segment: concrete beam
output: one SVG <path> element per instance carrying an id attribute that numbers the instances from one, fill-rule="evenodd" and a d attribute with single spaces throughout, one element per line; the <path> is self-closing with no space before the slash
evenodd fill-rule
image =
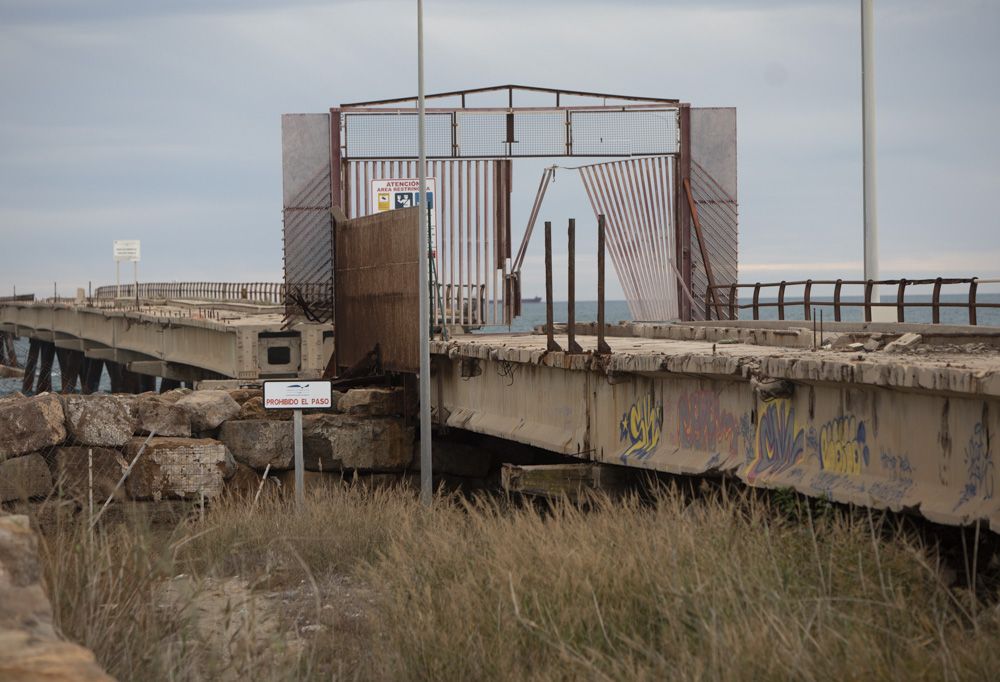
<path id="1" fill-rule="evenodd" d="M 54 341 L 56 348 L 61 349 L 84 351 L 86 350 L 85 343 L 82 339 L 57 339 Z"/>
<path id="2" fill-rule="evenodd" d="M 127 369 L 135 373 L 188 382 L 199 381 L 205 378 L 209 373 L 198 368 L 157 360 L 141 360 L 127 363 Z"/>

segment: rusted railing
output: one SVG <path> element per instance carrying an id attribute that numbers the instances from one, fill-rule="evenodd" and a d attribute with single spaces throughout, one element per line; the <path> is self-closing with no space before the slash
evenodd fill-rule
<path id="1" fill-rule="evenodd" d="M 286 288 L 283 283 L 267 282 L 173 282 L 169 283 L 139 283 L 137 293 L 135 284 L 111 285 L 98 287 L 94 292 L 93 298 L 100 299 L 128 298 L 155 299 L 218 301 L 238 301 L 282 305 L 286 299 Z"/>
<path id="2" fill-rule="evenodd" d="M 872 322 L 872 309 L 878 307 L 896 308 L 897 322 L 905 322 L 906 308 L 932 308 L 932 323 L 940 324 L 942 308 L 963 308 L 968 310 L 968 323 L 975 326 L 978 322 L 977 309 L 1000 309 L 1000 302 L 981 301 L 977 299 L 978 285 L 1000 283 L 999 279 L 959 278 L 940 278 L 928 279 L 862 280 L 808 280 L 745 284 L 716 285 L 713 289 L 728 292 L 728 306 L 711 303 L 710 286 L 705 291 L 706 319 L 712 319 L 714 313 L 716 319 L 738 319 L 738 310 L 752 310 L 754 320 L 760 320 L 761 309 L 777 308 L 777 320 L 786 320 L 786 312 L 801 309 L 804 320 L 811 320 L 813 307 L 833 307 L 834 321 L 842 321 L 843 310 L 849 308 L 864 308 L 864 321 Z M 964 301 L 942 300 L 942 287 L 947 285 L 967 285 L 967 297 Z M 930 301 L 905 300 L 907 289 L 916 286 L 933 286 Z M 896 289 L 895 300 L 873 300 L 873 292 L 876 286 L 890 286 Z M 844 300 L 843 291 L 845 286 L 863 287 L 863 300 Z M 813 286 L 833 286 L 832 297 L 813 296 Z M 738 304 L 738 290 L 752 289 L 752 303 Z M 761 301 L 761 291 L 777 290 L 776 301 Z M 802 287 L 801 298 L 787 300 L 788 288 Z"/>

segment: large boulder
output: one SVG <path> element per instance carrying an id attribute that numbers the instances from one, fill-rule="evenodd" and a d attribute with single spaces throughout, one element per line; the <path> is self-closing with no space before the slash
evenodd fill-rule
<path id="1" fill-rule="evenodd" d="M 0 462 L 0 502 L 28 499 L 47 496 L 52 491 L 52 476 L 43 456 L 38 453 L 33 453 Z"/>
<path id="2" fill-rule="evenodd" d="M 31 528 L 27 516 L 0 516 L 0 680 L 44 680 L 50 682 L 114 682 L 98 665 L 92 652 L 80 646 L 62 640 L 53 624 L 52 608 L 42 586 L 42 570 L 38 556 L 37 539 Z"/>
<path id="3" fill-rule="evenodd" d="M 303 437 L 305 469 L 323 471 L 342 469 L 369 471 L 396 471 L 406 469 L 413 459 L 414 428 L 403 425 L 402 420 L 393 418 L 367 418 L 346 414 L 316 414 L 303 416 Z"/>
<path id="4" fill-rule="evenodd" d="M 224 422 L 237 416 L 240 411 L 240 405 L 231 397 L 227 391 L 219 390 L 205 390 L 191 392 L 178 400 L 176 404 L 188 412 L 191 420 L 191 427 L 193 432 L 202 432 L 214 429 Z"/>
<path id="5" fill-rule="evenodd" d="M 168 398 L 164 395 L 151 394 L 142 396 L 138 401 L 137 416 L 137 432 L 145 434 L 154 433 L 159 436 L 172 437 L 190 437 L 192 432 L 191 425 L 191 417 L 187 410 L 177 405 L 180 396 Z"/>
<path id="6" fill-rule="evenodd" d="M 262 397 L 253 397 L 242 403 L 239 415 L 235 418 L 242 420 L 263 419 L 278 420 L 291 420 L 293 417 L 293 411 L 284 409 L 265 409 Z"/>
<path id="7" fill-rule="evenodd" d="M 53 455 L 56 483 L 63 497 L 74 498 L 80 502 L 88 500 L 92 486 L 94 500 L 102 502 L 114 492 L 117 484 L 127 467 L 127 462 L 119 451 L 106 448 L 73 446 L 56 448 Z M 124 496 L 124 489 L 119 489 L 118 496 Z"/>
<path id="8" fill-rule="evenodd" d="M 362 416 L 380 416 L 401 415 L 403 411 L 403 390 L 399 388 L 357 388 L 349 390 L 340 397 L 337 405 L 339 411 L 353 415 Z"/>
<path id="9" fill-rule="evenodd" d="M 136 400 L 134 396 L 93 394 L 64 396 L 64 406 L 69 440 L 75 445 L 118 447 L 125 445 L 133 436 L 136 429 Z"/>
<path id="10" fill-rule="evenodd" d="M 222 492 L 225 479 L 235 473 L 235 463 L 225 445 L 213 439 L 154 438 L 150 439 L 127 480 L 126 486 L 129 496 L 135 499 L 148 499 L 159 500 L 165 498 L 197 499 L 203 492 L 206 498 L 218 496 Z M 125 448 L 125 458 L 131 462 L 148 439 L 135 437 Z"/>
<path id="11" fill-rule="evenodd" d="M 293 468 L 294 445 L 293 422 L 262 419 L 256 420 L 240 420 L 228 421 L 221 426 L 218 439 L 230 450 L 237 461 L 257 470 L 264 470 L 269 463 L 273 471 Z"/>
<path id="12" fill-rule="evenodd" d="M 252 398 L 258 397 L 262 397 L 263 393 L 262 389 L 256 388 L 236 388 L 227 391 L 232 398 L 238 403 L 242 405 Z"/>
<path id="13" fill-rule="evenodd" d="M 0 402 L 0 461 L 44 449 L 62 442 L 66 436 L 65 418 L 62 403 L 56 395 L 46 393 L 35 397 L 15 400 L 7 400 Z"/>

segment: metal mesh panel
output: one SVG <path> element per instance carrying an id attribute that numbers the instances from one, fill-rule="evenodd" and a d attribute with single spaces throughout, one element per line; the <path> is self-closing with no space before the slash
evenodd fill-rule
<path id="1" fill-rule="evenodd" d="M 418 117 L 416 112 L 378 114 L 368 113 L 344 114 L 346 158 L 371 158 L 416 157 L 418 153 Z M 426 143 L 428 156 L 446 157 L 452 155 L 452 116 L 448 113 L 427 113 L 426 118 Z"/>
<path id="2" fill-rule="evenodd" d="M 567 126 L 566 114 L 562 111 L 518 112 L 514 118 L 514 130 L 516 143 L 511 146 L 511 156 L 560 156 L 566 154 Z"/>
<path id="3" fill-rule="evenodd" d="M 316 175 L 285 207 L 283 224 L 285 282 L 289 297 L 286 301 L 286 317 L 291 319 L 303 316 L 314 321 L 332 321 L 333 281 L 333 240 L 330 215 L 330 176 L 329 169 Z"/>
<path id="4" fill-rule="evenodd" d="M 494 157 L 507 155 L 506 132 L 506 115 L 501 112 L 456 112 L 456 135 L 458 150 L 458 156 L 467 157 Z"/>
<path id="5" fill-rule="evenodd" d="M 572 136 L 572 154 L 580 156 L 614 156 L 672 154 L 679 152 L 679 130 L 676 109 L 658 110 L 608 111 L 574 111 L 570 113 Z"/>
<path id="6" fill-rule="evenodd" d="M 692 161 L 691 168 L 691 188 L 716 285 L 733 283 L 737 281 L 738 267 L 738 204 L 700 165 Z M 692 287 L 695 297 L 692 313 L 696 319 L 705 319 L 705 294 L 708 284 L 707 274 L 698 244 L 692 220 L 691 232 L 692 256 Z M 729 292 L 725 290 L 717 291 L 722 317 L 728 317 Z M 719 315 L 713 310 L 712 317 L 716 319 Z"/>

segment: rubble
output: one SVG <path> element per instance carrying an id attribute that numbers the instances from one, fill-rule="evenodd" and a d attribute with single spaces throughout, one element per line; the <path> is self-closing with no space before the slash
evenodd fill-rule
<path id="1" fill-rule="evenodd" d="M 212 430 L 220 426 L 224 422 L 237 416 L 240 411 L 240 405 L 225 390 L 200 390 L 189 393 L 178 400 L 176 405 L 187 411 L 190 417 L 192 432 L 202 432 Z"/>
<path id="2" fill-rule="evenodd" d="M 225 479 L 235 473 L 235 463 L 225 444 L 211 439 L 154 438 L 150 440 L 129 476 L 126 485 L 129 496 L 135 499 L 196 498 L 202 493 L 207 499 L 222 494 Z M 130 441 L 125 450 L 125 457 L 131 462 L 145 442 L 145 438 L 137 438 Z"/>
<path id="3" fill-rule="evenodd" d="M 263 470 L 269 464 L 273 470 L 291 469 L 293 465 L 293 426 L 290 421 L 260 420 L 235 420 L 224 423 L 219 432 L 219 439 L 230 450 L 237 461 L 258 470 Z"/>
<path id="4" fill-rule="evenodd" d="M 132 396 L 97 394 L 92 395 L 71 395 L 63 398 L 68 435 L 75 444 L 95 446 L 120 447 L 126 444 L 132 437 L 136 429 L 136 398 Z"/>
<path id="5" fill-rule="evenodd" d="M 0 461 L 37 451 L 61 443 L 66 437 L 65 417 L 62 403 L 56 395 L 46 393 L 31 398 L 6 400 L 0 403 Z"/>

